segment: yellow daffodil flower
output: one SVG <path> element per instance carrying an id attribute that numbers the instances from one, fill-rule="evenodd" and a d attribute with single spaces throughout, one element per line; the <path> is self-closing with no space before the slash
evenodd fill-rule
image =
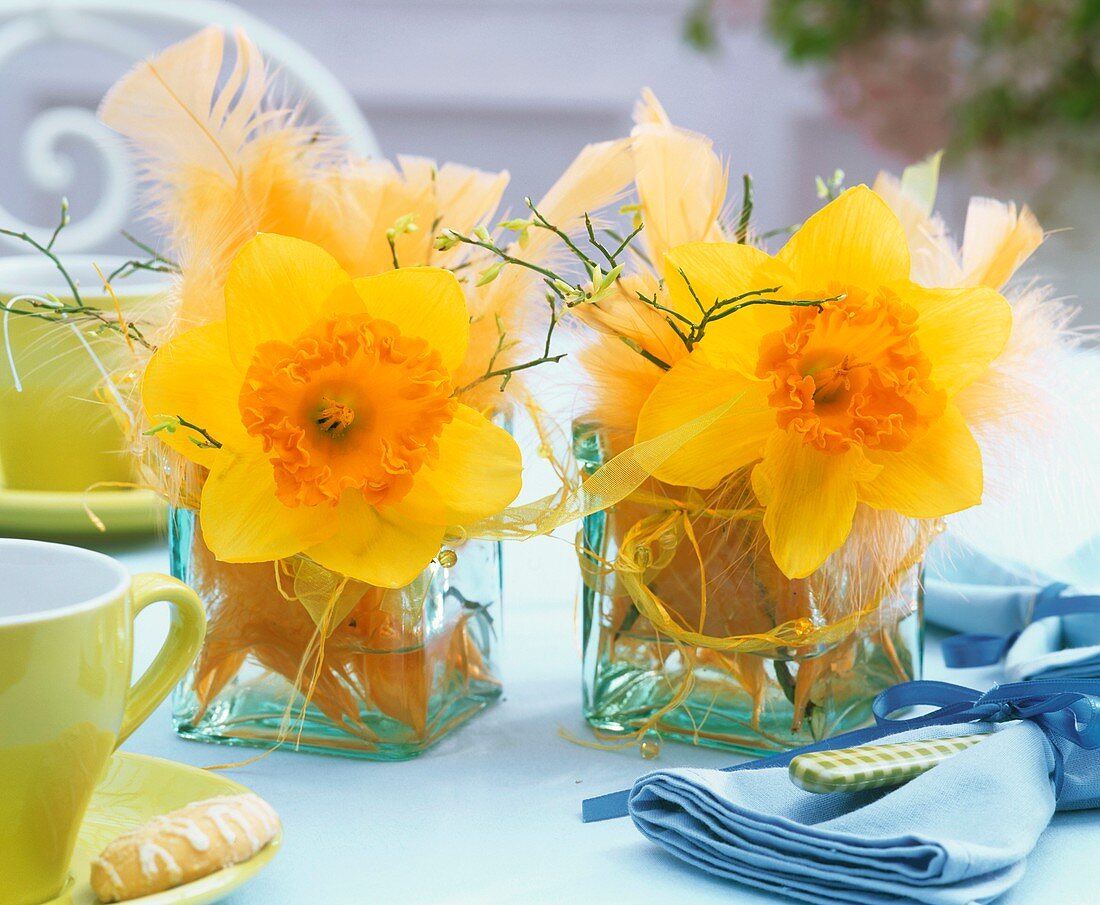
<path id="1" fill-rule="evenodd" d="M 877 194 L 861 185 L 847 191 L 808 220 L 775 257 L 741 243 L 695 243 L 672 248 L 664 258 L 671 306 L 687 321 L 697 324 L 711 316 L 692 352 L 664 374 L 642 408 L 635 441 L 651 439 L 727 404 L 730 411 L 665 462 L 655 477 L 673 484 L 712 489 L 738 469 L 751 467 L 752 487 L 764 509 L 764 525 L 776 563 L 791 579 L 809 576 L 847 539 L 858 503 L 916 518 L 935 518 L 979 504 L 983 486 L 981 453 L 954 399 L 957 394 L 980 377 L 1003 349 L 1011 328 L 1011 308 L 991 287 L 928 288 L 911 281 L 909 248 L 899 220 Z M 837 299 L 817 306 L 755 305 L 718 317 L 733 306 L 723 302 L 748 292 L 779 300 Z"/>
<path id="2" fill-rule="evenodd" d="M 330 570 L 379 586 L 399 587 L 411 582 L 438 552 L 447 526 L 464 524 L 495 514 L 514 499 L 521 485 L 521 455 L 510 435 L 455 398 L 452 374 L 462 364 L 468 343 L 469 317 L 462 289 L 452 272 L 430 267 L 407 268 L 352 280 L 329 254 L 305 240 L 260 233 L 243 246 L 232 262 L 225 289 L 226 319 L 181 333 L 157 350 L 147 367 L 142 388 L 145 411 L 155 426 L 169 420 L 181 426 L 157 435 L 186 458 L 210 469 L 201 492 L 200 521 L 206 544 L 224 562 L 264 562 L 303 553 Z"/>

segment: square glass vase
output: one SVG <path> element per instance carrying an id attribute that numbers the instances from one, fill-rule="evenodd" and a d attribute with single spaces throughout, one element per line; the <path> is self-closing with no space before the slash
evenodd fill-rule
<path id="1" fill-rule="evenodd" d="M 599 737 L 635 737 L 641 742 L 643 755 L 650 756 L 664 739 L 758 755 L 788 750 L 868 723 L 874 698 L 884 689 L 922 675 L 923 603 L 920 561 L 905 567 L 873 612 L 864 614 L 855 631 L 834 643 L 761 652 L 737 652 L 673 641 L 640 612 L 613 568 L 628 529 L 659 510 L 648 500 L 669 489 L 657 486 L 615 507 L 584 518 L 578 548 L 582 577 L 583 713 Z M 672 561 L 653 580 L 646 571 L 647 592 L 673 599 L 698 601 L 701 557 L 716 565 L 707 579 L 707 616 L 708 634 L 732 636 L 750 619 L 752 632 L 766 632 L 784 620 L 784 601 L 772 599 L 778 574 L 758 527 L 740 530 L 760 533 L 748 557 L 739 550 L 707 549 L 708 538 L 694 540 L 703 550 L 682 544 L 686 558 Z M 600 433 L 582 425 L 574 427 L 574 451 L 585 474 L 593 474 L 605 460 Z M 818 574 L 842 595 L 849 579 Z"/>
<path id="2" fill-rule="evenodd" d="M 176 732 L 185 738 L 220 744 L 269 748 L 278 743 L 297 750 L 375 760 L 402 760 L 417 756 L 496 701 L 502 690 L 496 664 L 501 619 L 502 569 L 500 544 L 486 541 L 468 541 L 443 552 L 412 584 L 396 590 L 351 583 L 343 590 L 341 616 L 323 642 L 313 618 L 298 597 L 303 574 L 314 584 L 340 587 L 340 578 L 305 560 L 308 570 L 287 569 L 301 562 L 238 564 L 219 562 L 205 545 L 194 511 L 174 508 L 168 517 L 172 574 L 196 590 L 207 606 L 208 628 L 203 649 L 173 695 L 173 721 Z M 299 575 L 295 585 L 287 572 Z"/>

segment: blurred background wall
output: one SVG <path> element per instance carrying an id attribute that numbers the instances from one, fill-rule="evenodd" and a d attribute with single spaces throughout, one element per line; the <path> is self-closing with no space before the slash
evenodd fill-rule
<path id="1" fill-rule="evenodd" d="M 347 86 L 373 126 L 385 154 L 421 154 L 489 168 L 509 168 L 514 179 L 505 204 L 517 210 L 526 194 L 539 196 L 583 144 L 628 132 L 632 105 L 642 85 L 652 87 L 676 123 L 710 134 L 729 161 L 732 178 L 751 171 L 758 187 L 757 220 L 762 229 L 797 222 L 817 206 L 813 179 L 842 165 L 850 182 L 870 181 L 881 167 L 897 171 L 908 161 L 869 142 L 862 130 L 835 115 L 817 69 L 793 67 L 760 25 L 763 2 L 727 0 L 713 18 L 715 49 L 704 53 L 684 40 L 685 23 L 696 4 L 682 0 L 241 0 L 237 5 L 285 32 L 318 57 Z M 60 104 L 93 109 L 105 90 L 128 67 L 124 57 L 67 41 L 28 48 L 4 59 L 0 79 L 0 203 L 17 217 L 45 226 L 55 221 L 58 196 L 71 197 L 74 219 L 93 207 L 103 183 L 95 158 L 78 138 L 41 131 L 28 150 L 25 128 L 41 113 Z M 1047 229 L 1071 228 L 1052 237 L 1031 270 L 1055 281 L 1062 294 L 1077 297 L 1083 322 L 1100 323 L 1100 297 L 1092 288 L 1094 263 L 1100 247 L 1100 220 L 1093 215 L 1100 197 L 1100 175 L 1082 173 L 1072 192 L 1040 199 L 1025 181 L 1001 180 L 1000 195 L 1035 202 Z M 961 229 L 967 197 L 982 176 L 972 171 L 946 177 L 939 204 L 954 228 Z M 890 79 L 915 79 L 913 72 L 887 65 L 878 70 L 888 96 Z M 183 31 L 145 31 L 148 50 L 182 36 Z M 41 169 L 51 170 L 52 185 L 34 186 L 28 164 Z M 21 0 L 0 0 L 0 13 L 25 5 Z"/>

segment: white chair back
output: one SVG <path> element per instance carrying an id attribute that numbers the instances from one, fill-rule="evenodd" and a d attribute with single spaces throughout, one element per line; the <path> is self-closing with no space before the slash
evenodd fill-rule
<path id="1" fill-rule="evenodd" d="M 344 134 L 350 151 L 367 156 L 379 156 L 377 140 L 351 95 L 318 59 L 284 34 L 231 3 L 212 0 L 7 0 L 0 7 L 0 90 L 10 92 L 19 79 L 2 71 L 9 59 L 28 48 L 60 40 L 93 46 L 134 62 L 155 53 L 158 44 L 141 28 L 179 28 L 182 34 L 211 25 L 243 28 L 270 61 L 277 65 L 282 76 L 338 134 Z M 132 215 L 136 180 L 135 167 L 122 141 L 96 119 L 93 111 L 82 106 L 60 104 L 36 113 L 22 136 L 20 179 L 27 179 L 35 188 L 62 197 L 77 177 L 72 157 L 62 147 L 76 140 L 92 149 L 102 176 L 102 190 L 91 212 L 74 212 L 71 224 L 60 236 L 56 247 L 62 251 L 100 250 L 113 242 Z M 0 196 L 0 225 L 38 237 L 49 236 L 56 224 L 26 224 L 6 207 Z M 22 247 L 20 241 L 0 236 L 0 241 Z M 3 179 L 3 185 L 12 186 L 16 179 Z"/>

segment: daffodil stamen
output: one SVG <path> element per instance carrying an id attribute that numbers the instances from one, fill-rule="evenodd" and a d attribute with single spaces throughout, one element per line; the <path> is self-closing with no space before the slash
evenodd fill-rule
<path id="1" fill-rule="evenodd" d="M 323 432 L 335 438 L 343 437 L 350 428 L 355 419 L 355 410 L 349 405 L 340 402 L 328 396 L 322 396 L 322 404 L 317 416 L 316 422 Z"/>

